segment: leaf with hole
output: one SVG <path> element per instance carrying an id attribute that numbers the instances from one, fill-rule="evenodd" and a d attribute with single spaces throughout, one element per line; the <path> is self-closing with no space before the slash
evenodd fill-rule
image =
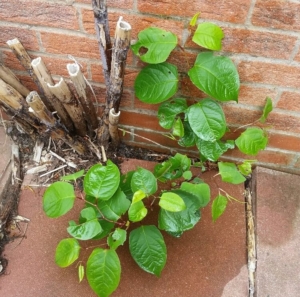
<path id="1" fill-rule="evenodd" d="M 133 258 L 140 268 L 147 272 L 160 276 L 161 272 L 164 267 L 166 263 L 167 253 L 166 246 L 162 235 L 156 226 L 151 225 L 147 226 L 142 226 L 134 230 L 130 233 L 129 240 L 129 246 L 130 252 Z"/>
<path id="2" fill-rule="evenodd" d="M 171 129 L 173 126 L 175 119 L 177 115 L 184 112 L 187 108 L 187 104 L 185 99 L 178 98 L 168 101 L 164 102 L 159 106 L 158 113 L 159 125 L 165 129 Z"/>
<path id="3" fill-rule="evenodd" d="M 119 258 L 114 249 L 106 250 L 99 248 L 94 249 L 87 262 L 86 273 L 89 284 L 95 293 L 100 297 L 107 297 L 111 295 L 115 291 L 118 286 L 120 281 L 121 267 Z"/>
<path id="4" fill-rule="evenodd" d="M 110 199 L 119 187 L 120 179 L 120 172 L 118 168 L 112 161 L 108 160 L 106 166 L 100 165 L 102 164 L 97 164 L 91 167 L 86 174 L 84 180 L 84 192 L 88 195 L 95 197 L 101 200 L 106 200 Z"/>
<path id="5" fill-rule="evenodd" d="M 235 164 L 234 163 L 226 162 L 218 162 L 218 166 L 220 175 L 221 175 L 222 181 L 234 184 L 238 184 L 243 183 L 246 179 L 238 170 Z"/>
<path id="6" fill-rule="evenodd" d="M 265 132 L 265 131 L 260 128 L 254 127 L 250 127 L 245 130 L 235 141 L 236 144 L 240 151 L 248 155 L 257 155 L 260 150 L 264 150 L 266 147 L 268 142 L 268 138 Z"/>
<path id="7" fill-rule="evenodd" d="M 143 68 L 138 75 L 135 80 L 134 86 L 135 94 L 140 101 L 151 104 L 156 104 L 165 101 L 173 96 L 177 92 L 178 84 L 178 76 L 177 67 L 169 63 L 164 62 L 164 63 L 153 65 L 149 65 Z"/>
<path id="8" fill-rule="evenodd" d="M 223 101 L 229 101 L 231 100 L 238 101 L 238 96 L 240 85 L 239 76 L 236 68 L 232 61 L 228 57 L 222 56 L 214 56 L 212 52 L 204 52 L 199 54 L 193 67 L 189 70 L 188 74 L 190 78 L 194 85 L 207 94 L 218 100 Z"/>
<path id="9" fill-rule="evenodd" d="M 221 42 L 224 37 L 224 33 L 220 27 L 212 23 L 208 22 L 204 22 L 204 23 L 199 24 L 196 30 L 192 39 L 192 41 L 199 45 L 199 46 L 212 50 L 221 50 L 222 46 Z"/>
<path id="10" fill-rule="evenodd" d="M 120 245 L 123 245 L 126 240 L 127 233 L 126 230 L 120 229 L 121 228 L 116 228 L 114 232 L 108 236 L 107 241 L 108 246 L 112 249 L 116 250 Z"/>
<path id="11" fill-rule="evenodd" d="M 139 56 L 142 61 L 151 64 L 156 64 L 161 63 L 166 61 L 172 51 L 177 45 L 177 36 L 171 32 L 163 30 L 158 28 L 151 27 L 146 29 L 139 32 L 138 36 L 138 40 L 135 44 L 131 46 L 131 48 L 135 55 Z"/>
<path id="12" fill-rule="evenodd" d="M 213 221 L 216 221 L 224 212 L 226 208 L 228 201 L 226 197 L 221 195 L 218 195 L 214 200 L 212 204 L 212 215 Z"/>
<path id="13" fill-rule="evenodd" d="M 55 218 L 59 217 L 67 213 L 73 207 L 75 198 L 75 194 L 74 189 L 72 185 L 66 182 L 62 182 L 58 181 L 50 185 L 46 190 L 43 196 L 43 209 L 48 217 Z"/>
<path id="14" fill-rule="evenodd" d="M 187 115 L 188 121 L 193 131 L 197 136 L 203 140 L 213 142 L 221 138 L 225 134 L 226 130 L 226 122 L 224 113 L 222 109 L 218 103 L 210 99 L 204 99 L 199 102 L 189 107 Z"/>
<path id="15" fill-rule="evenodd" d="M 264 107 L 262 116 L 260 118 L 260 122 L 263 123 L 266 121 L 269 114 L 273 109 L 273 106 L 271 98 L 267 97 L 266 100 L 265 106 Z"/>
<path id="16" fill-rule="evenodd" d="M 60 267 L 66 267 L 72 264 L 72 263 L 78 259 L 80 251 L 80 246 L 78 242 L 75 238 L 68 238 L 60 241 L 56 248 L 55 257 L 55 263 Z"/>

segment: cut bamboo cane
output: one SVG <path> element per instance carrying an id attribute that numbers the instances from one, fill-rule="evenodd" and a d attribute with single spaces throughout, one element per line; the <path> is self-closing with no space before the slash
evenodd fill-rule
<path id="1" fill-rule="evenodd" d="M 45 95 L 49 100 L 53 106 L 59 117 L 62 123 L 67 129 L 71 134 L 74 130 L 73 124 L 70 117 L 66 111 L 63 105 L 52 93 L 49 89 L 47 85 L 48 84 L 52 85 L 55 83 L 54 82 L 50 74 L 43 61 L 40 57 L 39 57 L 31 61 L 31 63 L 32 67 L 35 74 L 40 83 L 41 87 L 42 88 Z M 46 103 L 47 108 L 49 109 Z"/>
<path id="2" fill-rule="evenodd" d="M 48 83 L 47 85 L 51 93 L 60 100 L 63 105 L 67 111 L 73 122 L 77 133 L 81 136 L 85 136 L 87 135 L 87 131 L 86 124 L 84 119 L 82 110 L 75 97 L 71 92 L 67 84 L 62 77 L 60 80 L 57 84 L 53 85 L 52 85 Z"/>
<path id="3" fill-rule="evenodd" d="M 91 130 L 96 130 L 98 127 L 98 121 L 94 105 L 90 99 L 91 93 L 90 87 L 86 85 L 86 81 L 83 74 L 82 73 L 78 64 L 74 63 L 70 64 L 67 64 L 67 68 L 68 72 L 77 92 L 79 101 L 80 101 L 85 115 L 85 118 L 87 122 L 91 128 Z"/>
<path id="4" fill-rule="evenodd" d="M 120 17 L 116 25 L 115 38 L 113 49 L 112 58 L 112 64 L 110 76 L 109 95 L 108 101 L 108 105 L 109 109 L 114 108 L 115 112 L 118 113 L 122 94 L 123 90 L 123 85 L 127 54 L 130 47 L 131 35 L 131 28 L 130 24 L 124 21 L 122 17 Z"/>
<path id="5" fill-rule="evenodd" d="M 28 95 L 30 91 L 23 85 L 11 70 L 3 65 L 0 64 L 0 78 L 10 85 L 20 93 L 21 95 L 26 96 Z"/>
<path id="6" fill-rule="evenodd" d="M 12 50 L 24 68 L 25 68 L 32 78 L 34 82 L 38 87 L 40 92 L 42 95 L 42 99 L 45 104 L 50 111 L 54 110 L 53 106 L 47 97 L 44 96 L 44 91 L 41 84 L 34 71 L 33 70 L 31 63 L 32 62 L 30 57 L 20 41 L 16 38 L 15 39 L 9 40 L 6 42 L 7 44 Z"/>
<path id="7" fill-rule="evenodd" d="M 62 140 L 65 142 L 77 152 L 82 155 L 86 153 L 86 149 L 83 145 L 83 144 L 72 138 L 67 134 L 65 130 L 61 128 L 54 117 L 48 110 L 39 96 L 37 92 L 33 91 L 27 96 L 26 100 L 28 104 L 33 110 L 34 112 L 46 126 L 50 129 L 52 137 L 57 139 L 57 138 Z"/>
<path id="8" fill-rule="evenodd" d="M 112 141 L 114 145 L 118 145 L 119 143 L 119 141 L 118 126 L 120 114 L 120 110 L 118 113 L 115 113 L 114 109 L 112 108 L 109 113 L 109 131 Z"/>

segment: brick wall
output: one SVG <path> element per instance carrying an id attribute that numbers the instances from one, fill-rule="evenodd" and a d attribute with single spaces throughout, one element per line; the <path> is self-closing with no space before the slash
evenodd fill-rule
<path id="1" fill-rule="evenodd" d="M 176 0 L 108 0 L 110 25 L 113 37 L 114 28 L 120 14 L 132 25 L 134 40 L 140 30 L 152 25 L 167 29 L 178 35 L 181 43 L 184 30 L 188 25 L 190 19 L 195 13 L 200 11 L 202 20 L 213 21 L 223 28 L 225 35 L 223 42 L 223 53 L 231 57 L 238 67 L 241 81 L 239 104 L 231 103 L 224 104 L 224 110 L 232 132 L 227 137 L 237 137 L 238 133 L 235 129 L 258 119 L 266 96 L 273 98 L 275 108 L 267 122 L 269 133 L 269 144 L 267 149 L 259 154 L 257 158 L 259 164 L 287 171 L 300 172 L 300 2 L 291 0 Z M 71 54 L 83 65 L 86 77 L 90 80 L 98 96 L 98 104 L 104 104 L 104 81 L 94 27 L 94 21 L 90 0 L 66 1 L 42 0 L 0 0 L 0 61 L 15 71 L 25 84 L 31 88 L 36 88 L 6 45 L 7 40 L 18 37 L 24 45 L 32 57 L 42 56 L 53 75 L 67 75 L 65 66 L 69 61 L 67 55 Z M 156 115 L 157 107 L 144 104 L 134 98 L 133 87 L 134 80 L 139 70 L 140 63 L 130 52 L 127 67 L 121 121 L 122 126 L 139 135 L 180 150 L 176 144 L 162 135 L 163 130 L 158 126 Z M 185 59 L 181 51 L 175 52 L 170 59 L 171 62 L 177 63 L 180 71 L 187 71 L 187 62 L 192 65 L 196 56 L 195 46 L 189 41 L 186 46 Z M 181 96 L 197 98 L 203 98 L 203 94 L 183 77 L 181 84 Z M 135 135 L 131 135 L 124 138 L 130 144 L 157 149 L 156 146 Z M 232 151 L 226 154 L 226 159 L 240 159 L 245 157 L 236 151 Z"/>

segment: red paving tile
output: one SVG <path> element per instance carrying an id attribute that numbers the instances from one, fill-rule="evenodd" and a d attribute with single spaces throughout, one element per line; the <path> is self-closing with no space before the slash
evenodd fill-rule
<path id="1" fill-rule="evenodd" d="M 177 239 L 167 235 L 165 237 L 168 253 L 167 264 L 160 278 L 154 276 L 140 270 L 130 256 L 127 245 L 118 248 L 122 267 L 120 287 L 111 295 L 117 297 L 163 297 L 167 296 L 178 297 L 248 297 L 248 281 L 246 265 L 246 234 L 244 205 L 237 203 L 229 203 L 228 210 L 216 223 L 212 223 L 209 206 L 202 211 L 202 218 L 199 224 L 193 229 L 185 233 L 181 238 Z M 82 202 L 78 200 L 74 209 L 63 217 L 56 219 L 47 218 L 42 210 L 41 192 L 34 193 L 28 189 L 24 189 L 20 199 L 19 214 L 30 219 L 25 239 L 21 242 L 17 240 L 8 246 L 5 253 L 9 261 L 7 275 L 0 278 L 0 295 L 8 297 L 52 297 L 95 296 L 85 280 L 79 285 L 75 264 L 68 268 L 58 268 L 54 262 L 54 254 L 57 243 L 63 238 L 67 237 L 66 228 L 70 219 L 77 218 Z M 235 197 L 243 200 L 243 185 L 238 186 L 222 183 L 218 177 L 213 178 L 214 172 L 208 172 L 201 177 L 208 183 L 214 187 L 215 183 Z M 153 211 L 147 219 L 147 223 L 154 223 L 157 219 L 157 212 Z M 122 166 L 135 166 L 135 162 L 130 160 Z M 217 190 L 212 188 L 212 197 L 217 196 Z M 85 250 L 84 253 L 86 257 L 90 254 L 91 250 Z"/>
<path id="2" fill-rule="evenodd" d="M 285 296 L 290 297 L 299 296 L 300 288 L 300 265 L 299 267 L 300 256 L 300 176 L 276 171 L 259 167 L 257 170 L 257 251 L 257 296 L 261 296 L 280 297 Z"/>

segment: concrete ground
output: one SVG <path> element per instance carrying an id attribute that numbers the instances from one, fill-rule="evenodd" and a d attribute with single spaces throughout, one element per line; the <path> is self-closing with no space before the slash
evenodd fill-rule
<path id="1" fill-rule="evenodd" d="M 127 244 L 117 249 L 121 259 L 122 271 L 120 286 L 112 295 L 118 297 L 163 297 L 168 296 L 177 297 L 248 297 L 248 281 L 245 206 L 240 203 L 229 203 L 227 211 L 216 223 L 212 223 L 209 205 L 202 212 L 202 217 L 198 225 L 178 239 L 165 235 L 168 254 L 167 264 L 160 278 L 154 276 L 140 270 L 130 256 Z M 300 177 L 263 168 L 256 168 L 256 188 L 253 193 L 256 198 L 257 238 L 257 254 L 256 297 L 298 296 L 300 291 L 300 272 L 299 268 L 300 252 Z M 55 249 L 58 242 L 68 236 L 66 230 L 69 220 L 77 218 L 81 205 L 80 201 L 77 202 L 75 208 L 65 216 L 57 219 L 47 218 L 42 210 L 42 190 L 34 190 L 24 187 L 21 194 L 18 214 L 30 219 L 30 223 L 21 225 L 22 231 L 26 230 L 26 238 L 14 241 L 6 247 L 5 254 L 9 261 L 7 275 L 0 277 L 0 296 L 13 297 L 52 297 L 95 296 L 85 279 L 79 285 L 76 264 L 64 269 L 58 267 L 54 262 Z M 214 172 L 208 172 L 201 177 L 212 186 L 212 197 L 216 196 L 215 184 L 238 199 L 243 200 L 244 185 L 236 186 L 220 182 L 219 177 L 213 177 Z M 139 165 L 152 167 L 154 165 L 147 162 L 131 160 L 123 163 L 123 171 Z M 155 222 L 158 216 L 154 210 L 146 221 L 150 224 Z M 91 251 L 88 247 L 83 253 L 86 259 Z"/>

